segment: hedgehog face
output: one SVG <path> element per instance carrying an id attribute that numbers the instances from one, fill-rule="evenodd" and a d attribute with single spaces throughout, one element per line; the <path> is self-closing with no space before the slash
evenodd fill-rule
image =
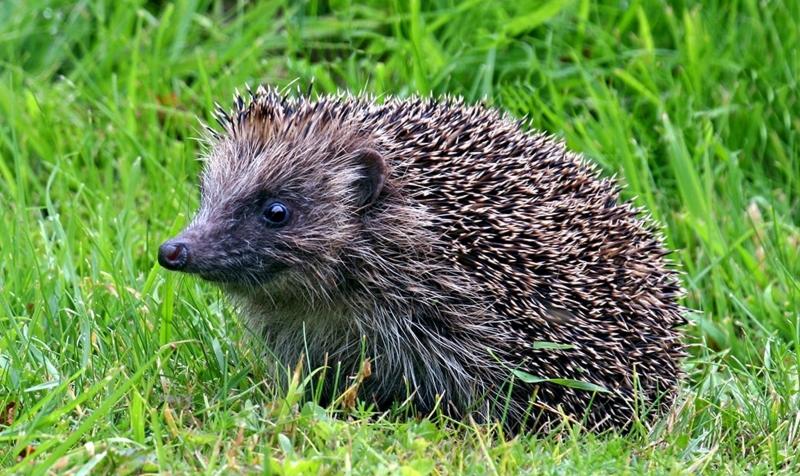
<path id="1" fill-rule="evenodd" d="M 305 276 L 317 286 L 334 285 L 340 270 L 334 268 L 342 261 L 334 258 L 357 240 L 361 229 L 361 217 L 379 196 L 385 179 L 385 166 L 382 156 L 372 148 L 359 147 L 359 142 L 333 137 L 301 142 L 290 137 L 256 139 L 252 136 L 226 138 L 216 143 L 207 158 L 201 180 L 201 205 L 191 224 L 177 237 L 165 242 L 159 249 L 159 263 L 168 269 L 196 274 L 205 279 L 236 288 L 261 288 L 282 276 Z"/>

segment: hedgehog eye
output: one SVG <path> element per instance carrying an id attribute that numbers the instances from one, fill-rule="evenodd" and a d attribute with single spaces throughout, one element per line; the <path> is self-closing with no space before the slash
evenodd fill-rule
<path id="1" fill-rule="evenodd" d="M 281 226 L 286 224 L 290 217 L 290 210 L 285 204 L 279 201 L 271 201 L 266 206 L 263 213 L 263 216 L 266 222 L 270 226 Z"/>

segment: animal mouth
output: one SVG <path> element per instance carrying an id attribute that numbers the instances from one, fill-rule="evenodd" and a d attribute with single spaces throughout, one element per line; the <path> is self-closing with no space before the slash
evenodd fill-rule
<path id="1" fill-rule="evenodd" d="M 199 240 L 196 234 L 184 233 L 177 237 L 167 241 L 160 246 L 158 252 L 158 261 L 160 265 L 169 270 L 195 275 L 206 281 L 221 284 L 240 285 L 244 287 L 259 287 L 272 281 L 289 266 L 274 260 L 245 252 L 233 253 L 220 251 L 217 247 L 209 244 L 209 239 L 201 236 Z"/>
<path id="2" fill-rule="evenodd" d="M 241 280 L 234 275 L 236 274 L 210 270 L 208 271 L 198 271 L 194 273 L 203 280 L 216 283 L 222 283 L 237 282 Z"/>
<path id="3" fill-rule="evenodd" d="M 197 275 L 203 280 L 217 284 L 243 288 L 254 287 L 261 287 L 272 282 L 280 276 L 288 267 L 284 265 L 275 264 L 263 269 L 258 270 L 242 269 L 202 269 L 192 270 L 193 274 Z"/>

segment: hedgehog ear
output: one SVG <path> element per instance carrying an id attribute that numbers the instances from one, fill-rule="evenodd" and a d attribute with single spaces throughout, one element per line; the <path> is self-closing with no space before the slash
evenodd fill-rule
<path id="1" fill-rule="evenodd" d="M 359 196 L 359 206 L 364 206 L 373 203 L 379 196 L 384 186 L 387 173 L 386 163 L 382 155 L 375 150 L 370 148 L 364 148 L 356 151 L 355 155 L 357 163 L 362 167 L 361 175 L 356 183 Z"/>

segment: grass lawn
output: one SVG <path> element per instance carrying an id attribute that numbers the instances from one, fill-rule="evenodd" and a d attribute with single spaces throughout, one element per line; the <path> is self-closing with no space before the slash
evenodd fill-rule
<path id="1" fill-rule="evenodd" d="M 404 0 L 359 2 L 192 0 L 169 2 L 138 0 L 5 0 L 0 3 L 0 467 L 11 473 L 274 472 L 285 474 L 396 473 L 400 474 L 611 473 L 800 473 L 800 387 L 800 157 L 800 2 L 792 0 L 627 1 L 570 1 Z M 221 292 L 197 280 L 165 272 L 155 262 L 157 246 L 186 223 L 197 204 L 199 118 L 210 122 L 214 100 L 227 105 L 234 90 L 248 84 L 307 85 L 313 77 L 315 92 L 346 90 L 398 95 L 449 93 L 487 102 L 530 120 L 531 126 L 553 132 L 626 184 L 625 194 L 664 224 L 664 233 L 684 274 L 685 305 L 694 309 L 687 332 L 691 355 L 684 365 L 688 376 L 673 412 L 653 426 L 637 425 L 630 434 L 591 435 L 572 428 L 546 436 L 506 436 L 495 426 L 379 415 L 360 405 L 346 417 L 298 398 L 301 387 L 279 395 L 264 381 L 265 372 Z"/>

